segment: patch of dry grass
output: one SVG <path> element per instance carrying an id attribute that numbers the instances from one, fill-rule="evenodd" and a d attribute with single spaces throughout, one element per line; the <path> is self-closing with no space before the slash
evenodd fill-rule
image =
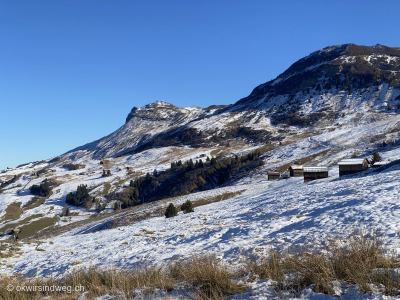
<path id="1" fill-rule="evenodd" d="M 20 216 L 22 214 L 21 205 L 23 203 L 19 202 L 14 202 L 16 203 L 12 203 L 6 208 L 6 212 L 5 214 L 2 218 L 2 220 L 17 220 Z"/>
<path id="2" fill-rule="evenodd" d="M 371 292 L 371 285 L 376 286 L 385 295 L 400 295 L 400 275 L 397 270 L 400 265 L 398 257 L 386 254 L 381 239 L 375 234 L 362 233 L 352 235 L 345 239 L 331 239 L 327 241 L 323 245 L 309 244 L 302 247 L 294 247 L 286 253 L 280 253 L 271 251 L 268 257 L 262 257 L 256 261 L 251 261 L 246 264 L 252 275 L 258 275 L 260 279 L 269 278 L 280 282 L 279 288 L 289 290 L 301 290 L 311 286 L 316 293 L 334 294 L 332 281 L 341 281 L 356 285 L 363 292 Z"/>
<path id="3" fill-rule="evenodd" d="M 231 192 L 227 192 L 214 196 L 212 196 L 204 198 L 197 200 L 193 200 L 193 207 L 197 207 L 200 206 L 205 205 L 216 202 L 221 202 L 219 201 L 226 200 L 240 195 L 246 190 L 239 190 L 241 191 Z"/>
<path id="4" fill-rule="evenodd" d="M 372 234 L 357 234 L 350 236 L 346 239 L 331 239 L 322 244 L 310 244 L 281 252 L 271 250 L 268 255 L 253 259 L 245 258 L 242 263 L 243 268 L 234 268 L 230 265 L 225 264 L 212 255 L 194 256 L 186 260 L 178 261 L 172 261 L 161 266 L 142 265 L 135 268 L 126 270 L 106 268 L 79 268 L 80 260 L 73 263 L 77 269 L 60 280 L 46 279 L 30 279 L 3 277 L 0 281 L 0 285 L 5 286 L 11 283 L 15 285 L 46 285 L 83 286 L 90 294 L 85 294 L 89 299 L 106 294 L 113 295 L 119 295 L 127 299 L 133 298 L 132 291 L 140 289 L 142 293 L 150 293 L 157 289 L 168 291 L 182 292 L 183 297 L 190 297 L 196 299 L 224 299 L 228 296 L 243 293 L 246 289 L 245 284 L 239 283 L 239 279 L 247 277 L 249 282 L 270 278 L 276 282 L 275 289 L 278 296 L 281 291 L 292 291 L 293 296 L 298 295 L 304 289 L 310 287 L 317 293 L 334 294 L 332 282 L 337 280 L 356 285 L 362 292 L 370 292 L 372 285 L 385 295 L 400 295 L 400 277 L 397 271 L 399 267 L 399 260 L 393 256 L 386 254 L 381 239 Z M 0 296 L 4 299 L 40 299 L 46 296 L 50 296 L 59 299 L 68 299 L 79 296 L 83 291 L 65 295 L 54 292 L 43 292 L 35 291 L 25 292 L 6 291 Z"/>
<path id="5" fill-rule="evenodd" d="M 92 267 L 88 269 L 84 268 L 77 269 L 60 280 L 39 278 L 31 279 L 4 277 L 0 278 L 0 285 L 5 286 L 9 284 L 15 286 L 71 286 L 71 293 L 46 291 L 5 291 L 1 293 L 0 299 L 41 299 L 46 296 L 57 299 L 73 299 L 84 292 L 76 292 L 75 287 L 83 286 L 85 291 L 91 291 L 84 297 L 93 298 L 107 294 L 121 296 L 125 299 L 131 299 L 134 295 L 132 290 L 141 289 L 143 293 L 150 293 L 156 289 L 171 291 L 175 288 L 179 291 L 178 283 L 185 283 L 185 290 L 182 294 L 188 296 L 187 288 L 190 289 L 191 298 L 200 299 L 222 299 L 229 295 L 241 293 L 245 290 L 244 285 L 237 283 L 234 279 L 238 274 L 212 256 L 196 256 L 186 261 L 176 262 L 157 267 L 144 265 L 130 270 L 126 270 L 107 268 L 103 269 Z M 80 265 L 79 261 L 70 265 Z"/>

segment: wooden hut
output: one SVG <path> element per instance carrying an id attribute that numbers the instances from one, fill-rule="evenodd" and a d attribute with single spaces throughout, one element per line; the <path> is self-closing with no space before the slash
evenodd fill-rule
<path id="1" fill-rule="evenodd" d="M 304 182 L 306 182 L 318 179 L 327 178 L 328 176 L 328 167 L 303 167 L 303 170 Z"/>
<path id="2" fill-rule="evenodd" d="M 339 167 L 339 176 L 343 176 L 345 175 L 352 174 L 368 169 L 369 163 L 368 159 L 364 158 L 360 158 L 356 159 L 344 159 L 338 163 Z"/>
<path id="3" fill-rule="evenodd" d="M 289 167 L 290 176 L 293 177 L 298 177 L 303 176 L 303 166 L 301 165 L 293 165 Z"/>
<path id="4" fill-rule="evenodd" d="M 280 173 L 278 172 L 274 172 L 268 171 L 267 173 L 268 177 L 268 181 L 272 180 L 276 180 L 280 178 Z"/>

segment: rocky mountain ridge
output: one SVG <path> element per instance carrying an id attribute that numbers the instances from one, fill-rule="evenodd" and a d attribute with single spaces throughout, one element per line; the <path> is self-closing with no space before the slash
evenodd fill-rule
<path id="1" fill-rule="evenodd" d="M 71 160 L 81 157 L 85 157 L 97 159 L 125 155 L 135 153 L 156 147 L 175 146 L 204 147 L 237 144 L 260 145 L 292 138 L 299 135 L 330 131 L 346 126 L 351 127 L 386 119 L 398 115 L 400 111 L 400 48 L 392 48 L 380 45 L 369 47 L 350 44 L 331 46 L 315 52 L 297 61 L 275 79 L 256 87 L 250 95 L 229 106 L 215 106 L 203 109 L 198 107 L 180 108 L 162 101 L 149 104 L 139 108 L 134 107 L 128 115 L 125 124 L 112 134 L 99 140 L 74 149 L 67 154 Z"/>

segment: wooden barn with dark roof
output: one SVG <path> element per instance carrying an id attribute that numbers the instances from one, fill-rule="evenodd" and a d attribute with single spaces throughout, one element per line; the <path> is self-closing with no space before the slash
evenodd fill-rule
<path id="1" fill-rule="evenodd" d="M 369 166 L 369 162 L 367 158 L 358 158 L 356 159 L 344 159 L 342 160 L 338 163 L 339 167 L 339 176 L 343 176 L 345 175 L 352 174 L 366 170 Z"/>
<path id="2" fill-rule="evenodd" d="M 289 167 L 290 176 L 293 177 L 299 177 L 303 176 L 303 166 L 301 165 L 293 165 Z"/>
<path id="3" fill-rule="evenodd" d="M 306 182 L 318 179 L 327 178 L 328 176 L 328 167 L 303 167 L 303 170 L 304 182 Z"/>
<path id="4" fill-rule="evenodd" d="M 280 174 L 281 173 L 277 172 L 268 171 L 267 173 L 268 177 L 268 181 L 272 180 L 276 180 L 280 178 Z"/>

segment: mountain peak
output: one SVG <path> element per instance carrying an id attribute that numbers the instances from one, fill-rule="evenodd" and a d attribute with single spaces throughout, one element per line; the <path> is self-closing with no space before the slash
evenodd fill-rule
<path id="1" fill-rule="evenodd" d="M 275 79 L 260 85 L 255 88 L 249 96 L 240 100 L 236 104 L 240 105 L 252 103 L 259 105 L 263 103 L 265 99 L 281 95 L 294 95 L 297 93 L 307 93 L 312 90 L 322 93 L 322 89 L 327 93 L 336 93 L 344 90 L 343 87 L 346 86 L 348 90 L 360 90 L 386 83 L 391 87 L 400 88 L 400 48 L 389 47 L 378 44 L 374 46 L 362 46 L 350 43 L 346 44 L 329 46 L 314 52 L 292 64 L 288 69 L 281 74 Z"/>
<path id="2" fill-rule="evenodd" d="M 141 107 L 133 107 L 131 111 L 128 115 L 126 119 L 126 124 L 134 117 L 144 118 L 149 119 L 167 119 L 171 117 L 175 117 L 177 115 L 185 114 L 193 112 L 197 112 L 199 113 L 203 110 L 199 107 L 193 106 L 192 107 L 182 108 L 176 106 L 170 103 L 163 101 L 158 101 L 151 103 L 147 104 Z"/>

